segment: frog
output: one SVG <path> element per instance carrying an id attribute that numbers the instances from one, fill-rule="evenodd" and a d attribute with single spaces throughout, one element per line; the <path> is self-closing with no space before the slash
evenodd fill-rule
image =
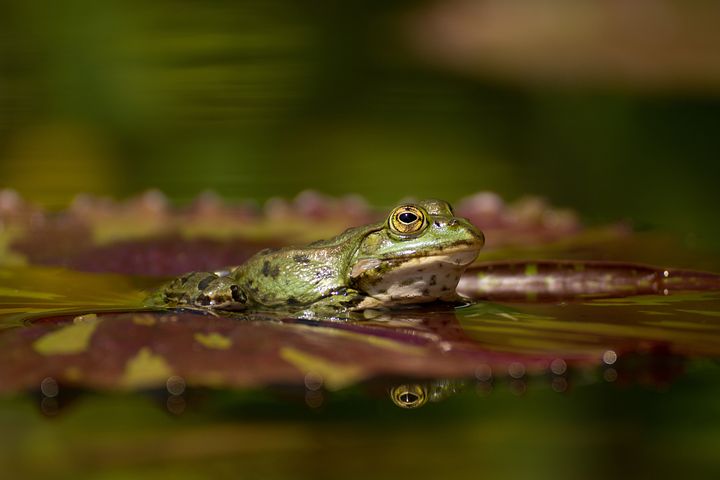
<path id="1" fill-rule="evenodd" d="M 466 219 L 456 216 L 447 201 L 431 199 L 397 205 L 382 222 L 350 228 L 335 237 L 306 245 L 262 250 L 238 266 L 217 272 L 192 272 L 170 281 L 149 296 L 148 303 L 153 306 L 210 311 L 234 311 L 278 309 L 318 312 L 355 312 L 370 309 L 389 309 L 433 302 L 462 302 L 455 290 L 463 272 L 477 257 L 485 242 L 484 234 Z"/>

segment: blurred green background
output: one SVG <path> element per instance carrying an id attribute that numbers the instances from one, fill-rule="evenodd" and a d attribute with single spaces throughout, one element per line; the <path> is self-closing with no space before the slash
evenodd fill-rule
<path id="1" fill-rule="evenodd" d="M 689 241 L 713 245 L 720 243 L 717 218 L 720 139 L 720 9 L 715 2 L 656 1 L 636 3 L 559 0 L 555 2 L 449 1 L 207 1 L 70 0 L 64 1 L 3 1 L 0 12 L 0 186 L 14 188 L 25 197 L 56 209 L 65 205 L 80 191 L 122 198 L 149 188 L 159 188 L 176 202 L 183 203 L 209 188 L 229 199 L 287 197 L 309 187 L 331 194 L 362 193 L 372 204 L 387 205 L 407 195 L 442 197 L 452 201 L 479 190 L 494 190 L 507 199 L 533 193 L 578 210 L 590 223 L 628 218 L 641 227 L 656 227 L 688 234 Z"/>
<path id="2" fill-rule="evenodd" d="M 528 193 L 577 210 L 590 224 L 627 219 L 637 227 L 678 232 L 687 243 L 720 249 L 720 227 L 716 213 L 720 200 L 720 1 L 518 0 L 355 1 L 223 0 L 0 0 L 0 188 L 15 188 L 23 197 L 51 208 L 62 208 L 83 192 L 122 198 L 156 187 L 180 205 L 210 188 L 230 200 L 292 196 L 309 187 L 330 194 L 360 193 L 375 205 L 388 205 L 408 195 L 441 197 L 452 201 L 481 190 L 494 190 L 510 201 Z M 0 399 L 0 465 L 18 478 L 206 478 L 336 478 L 339 471 L 349 478 L 443 477 L 476 478 L 480 472 L 519 478 L 599 478 L 718 477 L 718 368 L 715 360 L 699 360 L 673 386 L 579 384 L 561 396 L 541 386 L 520 397 L 501 386 L 491 397 L 478 398 L 473 390 L 416 412 L 397 409 L 383 396 L 371 401 L 356 392 L 329 399 L 326 411 L 314 412 L 282 402 L 218 392 L 204 407 L 181 418 L 170 417 L 163 408 L 139 396 L 84 396 L 51 421 L 40 416 L 37 399 L 27 396 Z"/>

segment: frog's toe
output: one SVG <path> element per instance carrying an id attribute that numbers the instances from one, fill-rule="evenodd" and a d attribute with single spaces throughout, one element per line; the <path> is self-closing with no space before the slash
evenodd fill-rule
<path id="1" fill-rule="evenodd" d="M 247 297 L 244 291 L 228 277 L 219 277 L 208 283 L 203 290 L 199 292 L 194 298 L 192 303 L 198 306 L 205 308 L 228 310 L 244 310 L 247 306 Z"/>

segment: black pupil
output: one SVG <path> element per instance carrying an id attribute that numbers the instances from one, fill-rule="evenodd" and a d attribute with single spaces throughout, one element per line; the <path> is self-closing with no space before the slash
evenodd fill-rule
<path id="1" fill-rule="evenodd" d="M 417 215 L 414 214 L 409 212 L 402 212 L 398 217 L 401 222 L 405 224 L 409 224 L 414 222 L 418 219 Z"/>
<path id="2" fill-rule="evenodd" d="M 408 392 L 404 392 L 404 393 L 400 395 L 400 399 L 403 403 L 408 404 L 414 403 L 418 400 L 418 396 L 412 393 Z"/>

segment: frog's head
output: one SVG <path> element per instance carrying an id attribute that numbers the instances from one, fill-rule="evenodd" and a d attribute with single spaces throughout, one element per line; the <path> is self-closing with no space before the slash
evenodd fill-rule
<path id="1" fill-rule="evenodd" d="M 449 203 L 438 200 L 428 200 L 400 205 L 391 212 L 383 226 L 367 234 L 363 239 L 354 255 L 350 271 L 350 279 L 354 286 L 369 296 L 366 307 L 396 304 L 423 303 L 438 300 L 451 300 L 456 298 L 455 288 L 463 271 L 477 256 L 484 243 L 484 235 L 466 219 L 455 217 Z"/>

